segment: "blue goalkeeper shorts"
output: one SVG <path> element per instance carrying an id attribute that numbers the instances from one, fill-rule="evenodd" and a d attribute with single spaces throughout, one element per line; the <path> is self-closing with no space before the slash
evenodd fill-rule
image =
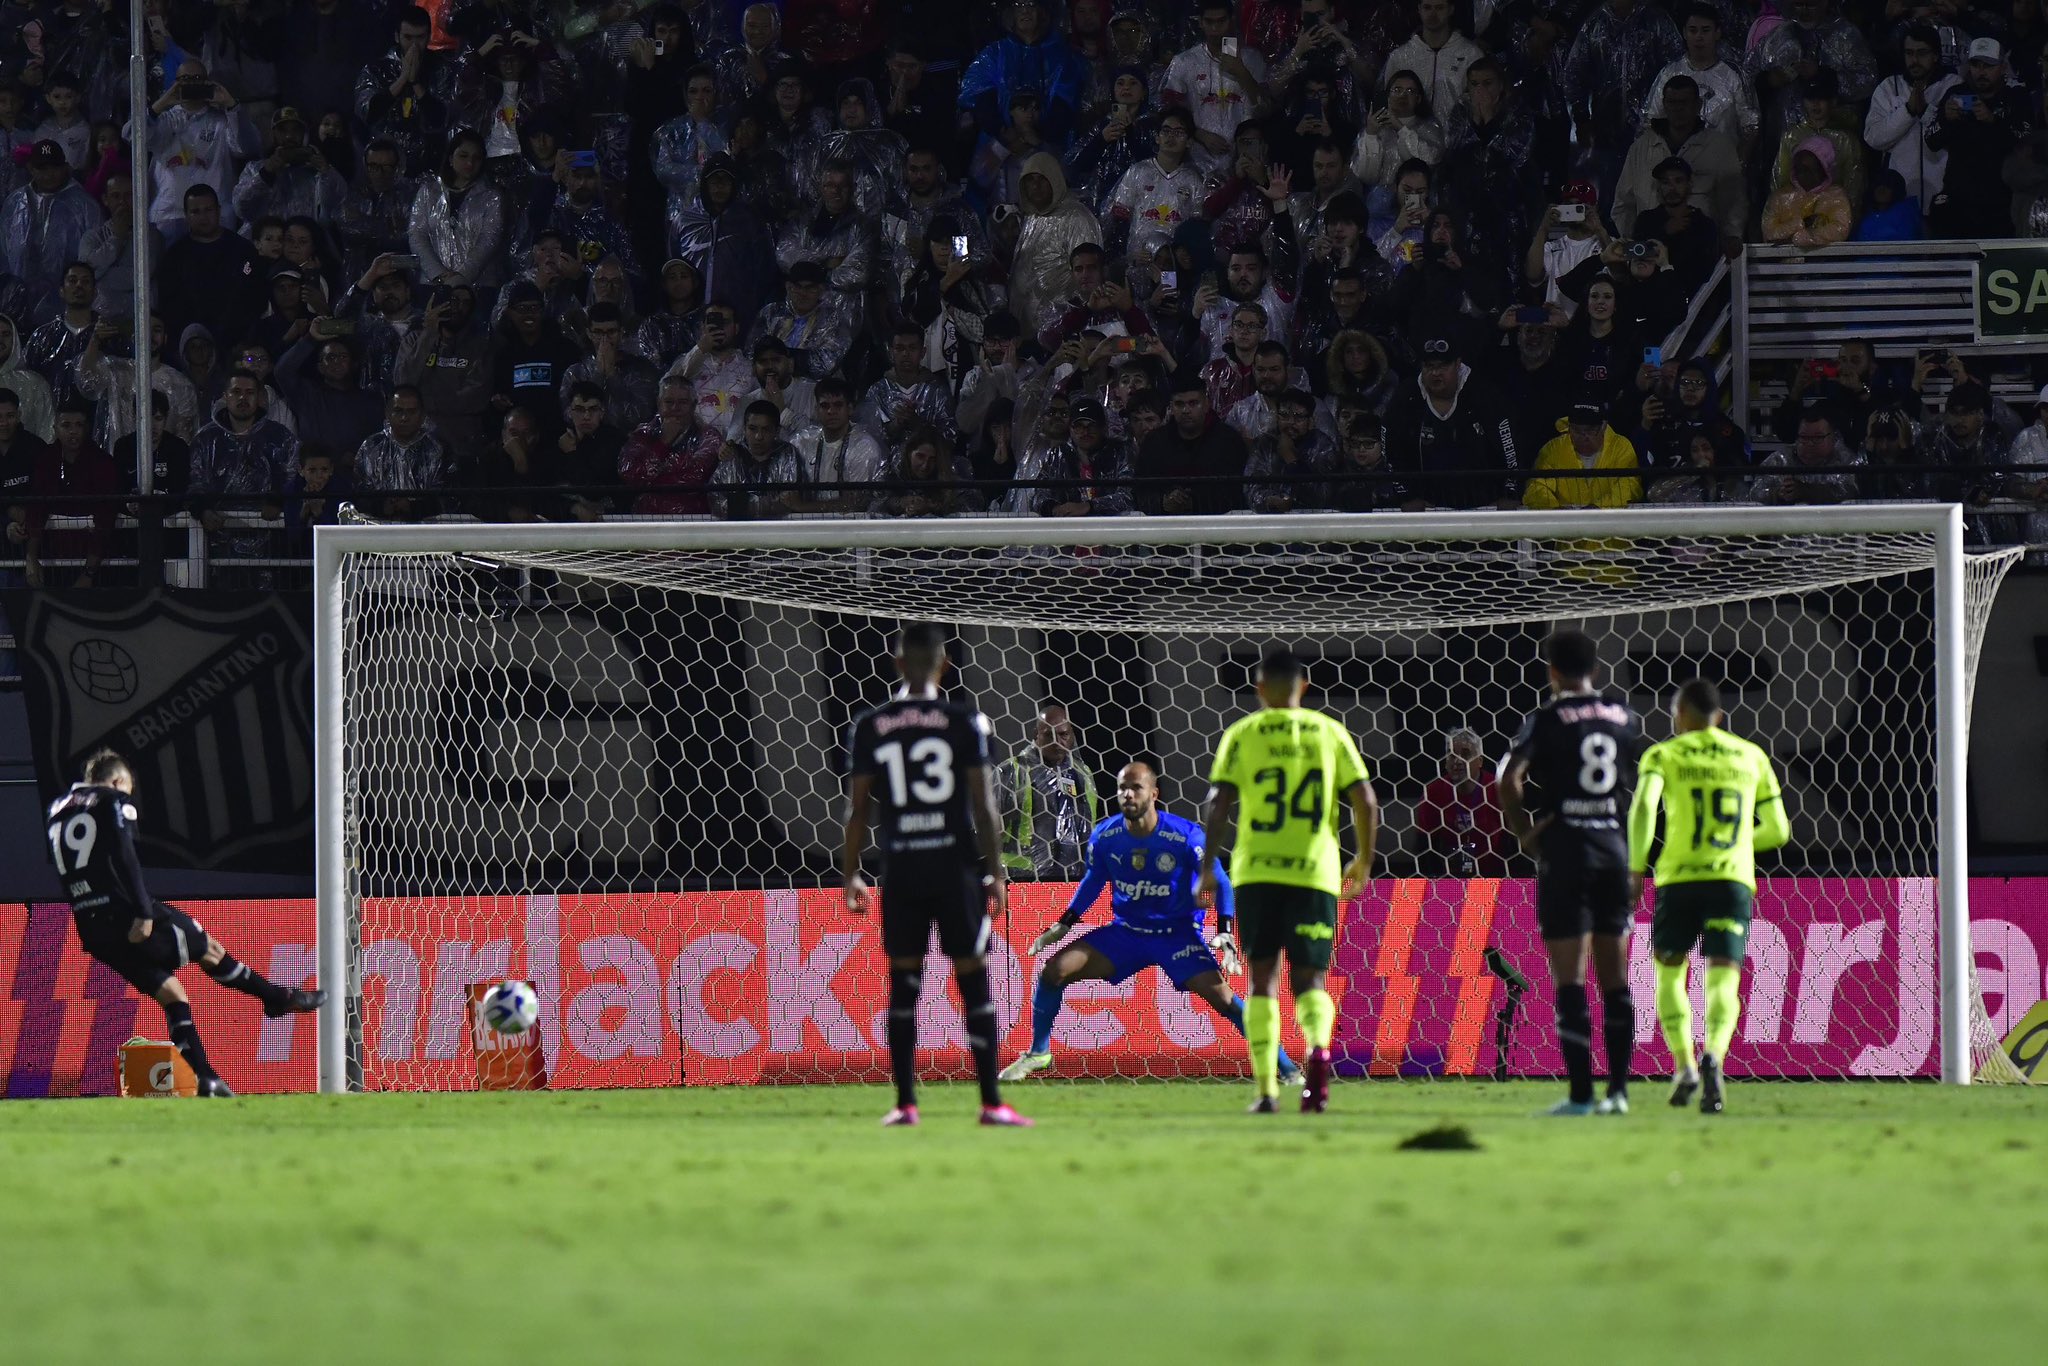
<path id="1" fill-rule="evenodd" d="M 1219 964 L 1194 925 L 1188 924 L 1152 931 L 1116 921 L 1087 933 L 1078 941 L 1102 955 L 1110 964 L 1109 982 L 1120 983 L 1149 967 L 1157 967 L 1164 971 L 1176 989 L 1186 991 L 1188 982 L 1209 972 L 1220 972 Z"/>

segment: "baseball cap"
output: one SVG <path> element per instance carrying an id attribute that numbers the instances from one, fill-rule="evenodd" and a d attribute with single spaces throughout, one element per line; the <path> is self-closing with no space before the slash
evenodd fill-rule
<path id="1" fill-rule="evenodd" d="M 303 281 L 304 277 L 300 270 L 290 264 L 283 264 L 272 269 L 268 275 L 268 279 L 273 282 L 280 279 L 289 279 L 295 281 Z"/>
<path id="2" fill-rule="evenodd" d="M 822 285 L 826 282 L 827 276 L 823 266 L 814 260 L 800 260 L 792 265 L 787 273 L 786 278 L 789 283 Z"/>
<path id="3" fill-rule="evenodd" d="M 28 161 L 31 166 L 47 166 L 69 164 L 60 145 L 54 140 L 45 139 L 34 144 Z"/>
<path id="4" fill-rule="evenodd" d="M 1597 426 L 1605 423 L 1608 415 L 1606 405 L 1598 400 L 1590 398 L 1582 398 L 1571 406 L 1567 414 L 1568 421 L 1573 425 L 1584 426 Z"/>
<path id="5" fill-rule="evenodd" d="M 1693 169 L 1684 158 L 1675 155 L 1664 158 L 1652 170 L 1653 179 L 1663 179 L 1667 174 L 1679 173 L 1689 177 L 1693 175 Z"/>
<path id="6" fill-rule="evenodd" d="M 1022 335 L 1022 328 L 1014 315 L 1005 310 L 991 314 L 984 323 L 984 340 L 1001 341 L 1018 340 Z"/>
<path id="7" fill-rule="evenodd" d="M 283 106 L 276 110 L 270 125 L 273 130 L 285 124 L 292 123 L 298 124 L 302 128 L 307 126 L 306 121 L 297 107 Z"/>
<path id="8" fill-rule="evenodd" d="M 1444 363 L 1454 361 L 1458 358 L 1459 349 L 1453 338 L 1446 334 L 1438 334 L 1429 337 L 1422 342 L 1421 347 L 1424 363 Z"/>
<path id="9" fill-rule="evenodd" d="M 1562 202 L 1582 204 L 1592 206 L 1598 203 L 1598 188 L 1592 180 L 1576 179 L 1566 183 L 1563 188 Z"/>
<path id="10" fill-rule="evenodd" d="M 2003 60 L 2002 46 L 1996 38 L 1988 37 L 1980 37 L 1969 43 L 1967 50 L 1967 60 L 1974 61 L 1998 62 Z"/>
<path id="11" fill-rule="evenodd" d="M 2036 406 L 2048 406 L 2048 386 L 2044 386 L 2040 391 L 2037 397 Z"/>
<path id="12" fill-rule="evenodd" d="M 763 336 L 756 341 L 752 349 L 752 356 L 757 359 L 765 355 L 775 353 L 788 353 L 788 346 L 782 339 L 772 336 Z"/>
<path id="13" fill-rule="evenodd" d="M 1106 426 L 1106 411 L 1101 401 L 1091 398 L 1083 398 L 1074 402 L 1071 408 L 1070 421 L 1078 425 L 1084 423 L 1100 427 Z"/>
<path id="14" fill-rule="evenodd" d="M 525 304 L 541 304 L 545 302 L 543 294 L 539 287 L 532 280 L 520 279 L 508 286 L 503 295 L 503 305 L 507 309 Z"/>
<path id="15" fill-rule="evenodd" d="M 1803 97 L 1837 99 L 1840 95 L 1840 84 L 1838 75 L 1832 68 L 1820 67 L 1815 70 L 1814 74 L 1801 82 L 1799 94 Z"/>

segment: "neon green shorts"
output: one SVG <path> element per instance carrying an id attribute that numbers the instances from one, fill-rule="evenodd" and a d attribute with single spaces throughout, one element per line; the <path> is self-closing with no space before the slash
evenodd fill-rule
<path id="1" fill-rule="evenodd" d="M 1257 961 L 1275 958 L 1285 951 L 1290 966 L 1326 970 L 1332 961 L 1337 931 L 1337 899 L 1334 894 L 1316 889 L 1281 884 L 1261 883 L 1235 887 L 1235 908 L 1241 931 L 1243 951 L 1248 960 Z"/>
<path id="2" fill-rule="evenodd" d="M 1651 928 L 1651 946 L 1659 956 L 1686 955 L 1697 942 L 1706 958 L 1727 958 L 1739 963 L 1745 959 L 1755 893 L 1748 887 L 1732 881 L 1705 881 L 1658 886 Z"/>

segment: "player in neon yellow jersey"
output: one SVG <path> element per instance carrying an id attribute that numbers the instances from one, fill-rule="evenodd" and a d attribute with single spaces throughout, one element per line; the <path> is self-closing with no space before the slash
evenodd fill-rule
<path id="1" fill-rule="evenodd" d="M 1303 1112 L 1321 1112 L 1327 1105 L 1336 1010 L 1324 986 L 1335 945 L 1339 903 L 1360 894 L 1369 877 L 1379 811 L 1367 770 L 1349 733 L 1334 718 L 1300 706 L 1307 684 L 1305 667 L 1289 650 L 1276 647 L 1262 657 L 1256 681 L 1263 708 L 1231 725 L 1219 743 L 1204 820 L 1204 847 L 1197 899 L 1202 906 L 1214 904 L 1219 850 L 1233 845 L 1230 873 L 1249 977 L 1244 1026 L 1258 1093 L 1254 1113 L 1277 1112 L 1280 1029 L 1277 983 L 1280 955 L 1286 953 L 1299 1023 L 1308 1046 L 1301 1103 Z M 1338 832 L 1338 800 L 1349 805 L 1357 853 L 1343 865 Z M 1239 830 L 1239 802 L 1247 817 Z"/>
<path id="2" fill-rule="evenodd" d="M 1673 1107 L 1686 1105 L 1697 1090 L 1703 1114 L 1722 1112 L 1724 1067 L 1739 1015 L 1738 991 L 1755 894 L 1755 853 L 1777 849 L 1789 840 L 1790 828 L 1779 784 L 1766 751 L 1721 729 L 1724 713 L 1718 688 L 1696 679 L 1680 687 L 1673 702 L 1674 737 L 1644 752 L 1628 823 L 1630 871 L 1638 897 L 1661 810 L 1665 839 L 1656 867 L 1656 900 L 1650 939 L 1656 961 L 1658 1018 L 1674 1059 Z M 1706 1046 L 1695 1065 L 1686 960 L 1697 942 L 1707 959 Z"/>

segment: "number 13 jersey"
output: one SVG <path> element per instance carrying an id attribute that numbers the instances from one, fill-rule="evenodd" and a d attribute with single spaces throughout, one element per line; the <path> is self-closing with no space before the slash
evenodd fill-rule
<path id="1" fill-rule="evenodd" d="M 1633 789 L 1636 760 L 1643 743 L 1639 719 L 1625 703 L 1603 694 L 1587 693 L 1557 697 L 1527 718 L 1511 749 L 1508 762 L 1525 761 L 1530 792 L 1528 808 L 1533 820 L 1551 819 L 1539 840 L 1544 871 L 1627 869 L 1628 861 L 1626 817 Z"/>
<path id="2" fill-rule="evenodd" d="M 1344 793 L 1370 777 L 1350 734 L 1337 720 L 1318 712 L 1300 708 L 1267 708 L 1238 720 L 1223 735 L 1210 775 L 1212 784 L 1228 783 L 1236 789 L 1240 815 L 1229 873 L 1234 885 L 1279 884 L 1340 894 L 1342 863 L 1338 832 L 1345 806 Z"/>
<path id="3" fill-rule="evenodd" d="M 990 727 L 986 718 L 971 706 L 936 698 L 901 695 L 857 718 L 850 732 L 848 762 L 851 775 L 872 775 L 882 814 L 875 837 L 887 858 L 954 853 L 965 863 L 979 861 L 969 806 L 968 771 L 988 768 Z"/>

